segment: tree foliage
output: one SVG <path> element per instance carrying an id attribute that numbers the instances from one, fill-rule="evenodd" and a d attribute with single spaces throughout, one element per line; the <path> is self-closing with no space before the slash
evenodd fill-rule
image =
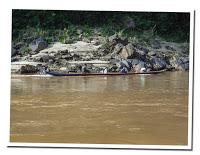
<path id="1" fill-rule="evenodd" d="M 19 37 L 19 32 L 28 28 L 32 28 L 46 30 L 59 30 L 57 29 L 63 30 L 70 29 L 69 33 L 73 33 L 77 27 L 87 27 L 88 29 L 101 27 L 107 35 L 109 35 L 114 32 L 126 29 L 126 25 L 125 22 L 127 18 L 135 22 L 134 30 L 129 28 L 126 32 L 129 36 L 137 33 L 139 34 L 145 31 L 149 30 L 153 31 L 154 35 L 157 35 L 169 40 L 182 41 L 189 41 L 190 19 L 190 13 L 161 12 L 128 12 L 106 11 L 68 11 L 56 10 L 58 11 L 52 10 L 13 10 L 12 15 L 12 20 L 13 38 Z M 70 30 L 73 29 L 73 31 Z M 134 32 L 135 33 L 129 33 Z"/>

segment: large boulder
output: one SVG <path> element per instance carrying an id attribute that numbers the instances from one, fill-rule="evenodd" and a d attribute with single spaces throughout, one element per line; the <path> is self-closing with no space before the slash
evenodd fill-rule
<path id="1" fill-rule="evenodd" d="M 144 61 L 146 60 L 146 56 L 148 52 L 148 50 L 144 48 L 140 47 L 140 48 L 134 46 L 134 45 L 130 43 L 125 46 L 123 48 L 120 53 L 119 53 L 122 58 L 125 59 L 131 59 L 136 58 L 140 59 Z"/>
<path id="2" fill-rule="evenodd" d="M 152 63 L 153 70 L 160 70 L 166 68 L 167 64 L 165 60 L 161 58 L 152 58 L 151 61 L 151 65 Z"/>
<path id="3" fill-rule="evenodd" d="M 135 52 L 134 46 L 130 43 L 126 45 L 126 49 L 128 53 L 129 57 L 126 58 L 132 57 L 134 52 Z"/>
<path id="4" fill-rule="evenodd" d="M 146 61 L 146 59 L 147 51 L 138 49 L 135 50 L 135 55 L 134 53 L 135 57 L 136 57 L 144 61 Z"/>
<path id="5" fill-rule="evenodd" d="M 110 64 L 116 64 L 120 62 L 120 60 L 118 59 L 110 59 L 109 63 L 110 61 Z"/>
<path id="6" fill-rule="evenodd" d="M 111 59 L 115 59 L 121 61 L 122 59 L 122 58 L 121 54 L 111 54 Z"/>
<path id="7" fill-rule="evenodd" d="M 126 67 L 128 70 L 129 72 L 131 70 L 132 66 L 131 62 L 126 60 L 123 60 L 120 62 L 121 68 Z"/>
<path id="8" fill-rule="evenodd" d="M 70 44 L 63 44 L 59 42 L 57 42 L 52 45 L 48 48 L 47 48 L 39 52 L 42 53 L 59 53 L 66 54 L 70 53 L 73 54 L 73 53 L 81 55 L 81 54 L 90 53 L 98 52 L 99 48 L 100 50 L 101 45 L 99 45 L 97 46 L 90 43 L 85 42 L 81 41 L 77 41 L 76 43 Z"/>
<path id="9" fill-rule="evenodd" d="M 120 53 L 120 56 L 125 59 L 133 58 L 133 57 L 135 50 L 132 44 L 130 43 L 125 46 L 123 48 Z"/>
<path id="10" fill-rule="evenodd" d="M 57 63 L 60 65 L 58 66 L 66 66 L 67 65 L 67 61 L 64 59 L 60 59 L 58 61 L 57 59 Z"/>
<path id="11" fill-rule="evenodd" d="M 119 72 L 119 67 L 118 69 L 117 63 L 120 63 L 118 62 L 114 62 L 116 63 L 111 63 L 108 67 L 108 72 Z"/>
<path id="12" fill-rule="evenodd" d="M 57 64 L 63 64 L 64 60 L 66 61 L 64 62 L 71 60 L 77 61 L 82 60 L 89 60 L 94 59 L 95 52 L 96 53 L 98 53 L 98 51 L 101 46 L 102 45 L 99 45 L 97 46 L 90 43 L 82 42 L 83 41 L 79 41 L 73 44 L 69 44 L 55 43 L 48 48 L 47 48 L 43 50 L 39 51 L 39 53 L 32 55 L 32 60 L 35 62 L 49 62 L 50 58 L 51 59 L 56 61 L 52 61 L 51 60 L 51 64 L 54 62 Z M 61 61 L 59 60 L 60 58 L 61 60 Z"/>
<path id="13" fill-rule="evenodd" d="M 120 52 L 123 48 L 124 47 L 122 43 L 119 43 L 115 45 L 113 52 L 113 54 L 119 54 Z"/>
<path id="14" fill-rule="evenodd" d="M 147 68 L 145 66 L 145 62 L 143 61 L 138 61 L 138 63 L 136 63 L 132 64 L 132 71 L 135 72 L 140 72 L 142 68 Z M 136 58 L 136 60 L 137 60 L 137 59 Z M 135 62 L 136 62 L 136 61 L 135 60 Z"/>
<path id="15" fill-rule="evenodd" d="M 21 74 L 26 74 L 33 73 L 37 73 L 39 70 L 36 66 L 32 65 L 25 65 L 23 66 L 17 71 Z"/>
<path id="16" fill-rule="evenodd" d="M 177 68 L 179 70 L 188 71 L 189 69 L 189 63 L 184 63 L 180 64 Z"/>
<path id="17" fill-rule="evenodd" d="M 135 57 L 144 61 L 146 61 L 146 56 L 149 51 L 148 49 L 138 44 L 136 44 L 135 46 L 134 44 L 135 54 L 134 52 L 134 57 Z"/>
<path id="18" fill-rule="evenodd" d="M 177 68 L 175 69 L 180 70 L 185 70 L 185 71 L 189 70 L 189 57 L 180 57 L 177 61 Z"/>
<path id="19" fill-rule="evenodd" d="M 171 57 L 173 58 L 169 59 L 169 63 L 172 67 L 173 69 L 178 70 L 186 71 L 189 70 L 189 57 L 181 57 L 175 58 L 177 57 Z"/>
<path id="20" fill-rule="evenodd" d="M 42 62 L 46 62 L 45 63 L 49 62 L 50 57 L 49 56 L 48 54 L 45 54 L 41 56 L 41 57 Z"/>
<path id="21" fill-rule="evenodd" d="M 32 55 L 32 60 L 35 62 L 45 62 L 45 63 L 49 62 L 50 57 L 51 58 L 48 54 L 44 53 L 38 53 L 40 54 Z"/>
<path id="22" fill-rule="evenodd" d="M 123 60 L 117 63 L 117 65 L 119 69 L 126 68 L 128 72 L 129 71 L 138 72 L 143 68 L 152 68 L 148 66 L 144 61 L 137 59 L 126 59 L 128 60 Z"/>
<path id="23" fill-rule="evenodd" d="M 142 45 L 140 44 L 134 44 L 134 47 L 139 50 L 145 52 L 143 53 L 148 53 L 149 51 L 149 49 L 148 49 Z"/>
<path id="24" fill-rule="evenodd" d="M 46 48 L 47 48 L 48 44 L 41 38 L 39 38 L 35 40 L 29 45 L 29 47 L 32 51 L 32 52 L 36 53 Z"/>
<path id="25" fill-rule="evenodd" d="M 136 65 L 140 63 L 140 60 L 138 59 L 127 59 L 127 61 L 129 61 L 132 65 L 132 66 Z"/>

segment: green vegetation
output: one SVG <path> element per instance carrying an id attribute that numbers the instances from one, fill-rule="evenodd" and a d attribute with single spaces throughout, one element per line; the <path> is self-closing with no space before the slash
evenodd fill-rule
<path id="1" fill-rule="evenodd" d="M 13 29 L 12 33 L 13 41 L 17 41 L 26 40 L 27 44 L 33 38 L 41 37 L 45 38 L 47 42 L 51 42 L 58 41 L 65 43 L 69 43 L 79 39 L 81 33 L 81 35 L 86 38 L 89 38 L 98 34 L 107 37 L 116 33 L 123 37 L 127 37 L 130 39 L 139 41 L 142 40 L 146 42 L 150 41 L 152 38 L 159 37 L 163 38 L 168 41 L 185 42 L 189 42 L 190 17 L 190 13 L 178 13 L 144 12 L 116 12 L 112 11 L 108 12 L 98 11 L 68 11 L 36 10 L 13 10 L 13 16 L 12 20 L 13 25 Z"/>

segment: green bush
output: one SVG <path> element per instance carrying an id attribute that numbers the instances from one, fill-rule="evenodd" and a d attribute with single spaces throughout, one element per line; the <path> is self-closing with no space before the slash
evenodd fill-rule
<path id="1" fill-rule="evenodd" d="M 81 28 L 83 31 L 83 36 L 88 38 L 94 34 L 94 29 L 96 28 L 100 29 L 101 35 L 106 37 L 112 35 L 116 33 L 120 33 L 120 35 L 132 38 L 136 37 L 141 38 L 147 41 L 152 37 L 145 36 L 144 32 L 153 30 L 153 37 L 158 36 L 162 37 L 167 40 L 172 41 L 180 41 L 182 42 L 189 41 L 190 19 L 190 13 L 180 13 L 168 12 L 164 13 L 160 12 L 127 12 L 105 11 L 66 11 L 58 10 L 60 11 L 44 10 L 13 10 L 12 13 L 12 34 L 13 40 L 19 40 L 23 38 L 34 37 L 43 37 L 49 42 L 55 41 L 68 42 L 78 39 L 79 34 L 77 34 L 77 30 Z M 128 20 L 126 19 L 134 21 L 135 27 L 131 28 L 127 28 L 126 21 Z"/>

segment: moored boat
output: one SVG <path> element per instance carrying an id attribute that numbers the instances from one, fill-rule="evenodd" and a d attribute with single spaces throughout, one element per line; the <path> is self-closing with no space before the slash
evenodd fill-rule
<path id="1" fill-rule="evenodd" d="M 116 76 L 120 75 L 124 76 L 127 75 L 142 74 L 157 74 L 162 73 L 166 71 L 166 69 L 157 71 L 141 72 L 132 72 L 124 73 L 116 72 L 100 73 L 62 73 L 56 72 L 46 71 L 47 76 L 48 75 L 55 76 Z"/>

